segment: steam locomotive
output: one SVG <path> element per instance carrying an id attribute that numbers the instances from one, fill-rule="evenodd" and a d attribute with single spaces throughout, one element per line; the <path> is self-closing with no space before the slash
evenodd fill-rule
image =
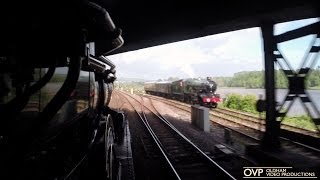
<path id="1" fill-rule="evenodd" d="M 93 2 L 79 0 L 81 1 L 66 1 L 62 7 L 60 0 L 57 4 L 53 3 L 44 10 L 37 9 L 34 2 L 28 7 L 21 8 L 15 13 L 7 13 L 7 19 L 1 28 L 7 33 L 0 33 L 3 43 L 0 50 L 0 179 L 120 179 L 121 173 L 120 161 L 115 154 L 115 149 L 120 147 L 124 138 L 124 114 L 108 107 L 115 77 L 115 65 L 105 57 L 110 52 L 122 46 L 123 41 L 120 29 L 116 27 L 108 13 L 102 6 Z M 36 49 L 37 53 L 31 53 Z M 19 29 L 23 25 L 23 30 Z"/>
<path id="2" fill-rule="evenodd" d="M 207 79 L 193 78 L 182 79 L 175 81 L 170 81 L 148 82 L 144 83 L 144 91 L 148 94 L 179 100 L 187 103 L 194 104 L 198 104 L 207 107 L 212 108 L 216 108 L 218 103 L 222 101 L 219 95 L 215 93 L 217 89 L 217 85 L 209 76 Z"/>

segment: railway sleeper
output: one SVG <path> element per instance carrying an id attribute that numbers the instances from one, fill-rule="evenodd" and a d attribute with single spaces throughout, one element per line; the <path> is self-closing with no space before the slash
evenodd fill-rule
<path id="1" fill-rule="evenodd" d="M 176 138 L 165 138 L 159 137 L 160 141 L 166 143 L 167 143 L 180 144 L 176 142 L 178 142 Z"/>
<path id="2" fill-rule="evenodd" d="M 173 151 L 176 150 L 181 149 L 181 146 L 174 145 L 172 146 L 168 146 L 165 148 L 169 151 Z"/>
<path id="3" fill-rule="evenodd" d="M 202 163 L 193 163 L 187 164 L 183 163 L 185 164 L 179 164 L 175 166 L 177 169 L 186 169 L 195 168 L 199 169 L 202 168 L 206 168 L 207 166 L 206 164 Z"/>
<path id="4" fill-rule="evenodd" d="M 183 175 L 188 175 L 192 174 L 194 175 L 196 174 L 198 178 L 198 175 L 206 174 L 210 174 L 210 168 L 206 167 L 208 166 L 203 165 L 200 167 L 185 167 L 180 169 L 179 167 L 179 172 L 185 174 Z"/>
<path id="5" fill-rule="evenodd" d="M 174 147 L 176 146 L 181 148 L 182 147 L 181 144 L 176 143 L 178 142 L 171 142 L 173 141 L 169 142 L 167 141 L 163 141 L 159 140 L 163 143 L 161 144 L 164 144 L 166 148 L 169 147 L 167 148 Z"/>
<path id="6" fill-rule="evenodd" d="M 234 152 L 225 146 L 221 144 L 217 144 L 216 146 L 215 144 L 215 150 L 220 153 L 227 155 L 233 155 L 234 153 Z"/>
<path id="7" fill-rule="evenodd" d="M 199 180 L 210 179 L 214 179 L 214 177 L 213 172 L 212 172 L 209 170 L 205 168 L 206 169 L 201 168 L 203 169 L 198 169 L 192 168 L 194 169 L 182 169 L 181 174 L 183 174 L 182 179 L 186 179 Z"/>
<path id="8" fill-rule="evenodd" d="M 171 154 L 180 154 L 181 152 L 185 152 L 185 150 L 181 148 L 170 150 L 166 148 L 167 151 Z"/>
<path id="9" fill-rule="evenodd" d="M 144 138 L 140 138 L 142 145 L 143 148 L 146 154 L 145 153 L 146 157 L 147 157 L 151 159 L 157 159 L 159 156 L 159 152 L 155 147 L 155 145 L 150 143 L 149 140 L 149 138 L 145 137 Z"/>
<path id="10" fill-rule="evenodd" d="M 187 153 L 181 152 L 177 154 L 176 152 L 168 152 L 170 156 L 172 156 L 176 159 L 178 159 L 183 158 L 181 159 L 186 158 L 187 158 L 193 155 L 189 153 Z"/>
<path id="11" fill-rule="evenodd" d="M 178 163 L 188 164 L 192 164 L 196 162 L 198 162 L 200 157 L 193 157 L 187 156 L 189 157 L 185 157 L 175 158 L 175 161 Z"/>
<path id="12" fill-rule="evenodd" d="M 306 150 L 305 148 L 295 145 L 294 145 L 289 142 L 281 142 L 283 148 L 288 149 L 290 149 L 301 155 L 305 156 L 311 159 L 313 159 L 319 161 L 320 159 L 319 153 L 314 152 Z"/>

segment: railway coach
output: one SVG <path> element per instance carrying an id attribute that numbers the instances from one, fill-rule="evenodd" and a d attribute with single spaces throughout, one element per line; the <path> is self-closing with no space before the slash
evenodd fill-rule
<path id="1" fill-rule="evenodd" d="M 161 81 L 159 82 L 148 82 L 144 84 L 144 88 L 147 94 L 150 94 L 164 97 L 171 98 L 172 96 L 172 82 L 168 81 Z"/>

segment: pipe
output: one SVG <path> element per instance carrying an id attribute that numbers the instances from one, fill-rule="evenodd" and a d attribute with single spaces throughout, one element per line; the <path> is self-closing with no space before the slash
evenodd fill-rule
<path id="1" fill-rule="evenodd" d="M 121 35 L 122 33 L 121 29 L 117 28 L 116 27 L 111 18 L 108 12 L 102 7 L 97 4 L 92 2 L 88 2 L 87 4 L 89 13 L 92 13 L 94 18 L 94 22 L 92 22 L 96 27 L 96 32 L 93 32 L 92 36 L 93 37 L 88 39 L 95 42 L 96 46 L 96 55 L 98 56 L 107 54 L 117 49 L 123 45 L 124 41 Z M 90 33 L 89 36 L 90 37 Z"/>
<path id="2" fill-rule="evenodd" d="M 81 61 L 80 57 L 71 57 L 70 60 L 69 68 L 68 73 L 66 79 L 64 83 L 60 89 L 50 102 L 47 105 L 41 113 L 38 119 L 39 122 L 36 123 L 38 123 L 37 128 L 41 127 L 43 125 L 49 122 L 59 110 L 68 99 L 70 95 L 75 88 L 80 74 L 81 62 Z"/>
<path id="3" fill-rule="evenodd" d="M 106 57 L 104 56 L 100 56 L 99 59 L 100 60 L 104 62 L 105 63 L 110 66 L 110 70 L 113 71 L 114 71 L 114 70 L 116 67 L 114 63 Z"/>
<path id="4" fill-rule="evenodd" d="M 25 107 L 29 100 L 29 97 L 33 94 L 37 92 L 39 90 L 44 86 L 45 86 L 47 82 L 51 79 L 55 71 L 55 65 L 52 65 L 49 69 L 48 71 L 42 79 L 41 79 L 32 86 L 27 89 L 19 96 L 17 96 L 5 105 L 5 106 L 0 112 L 0 114 L 6 114 L 5 117 L 9 117 L 6 115 L 16 115 Z"/>

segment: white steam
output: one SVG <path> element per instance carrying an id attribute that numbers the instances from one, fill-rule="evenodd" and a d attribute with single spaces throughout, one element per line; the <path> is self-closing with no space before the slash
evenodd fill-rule
<path id="1" fill-rule="evenodd" d="M 194 78 L 195 77 L 195 73 L 192 67 L 191 68 L 191 64 L 183 64 L 185 65 L 181 66 L 180 70 L 187 74 L 190 78 Z"/>

